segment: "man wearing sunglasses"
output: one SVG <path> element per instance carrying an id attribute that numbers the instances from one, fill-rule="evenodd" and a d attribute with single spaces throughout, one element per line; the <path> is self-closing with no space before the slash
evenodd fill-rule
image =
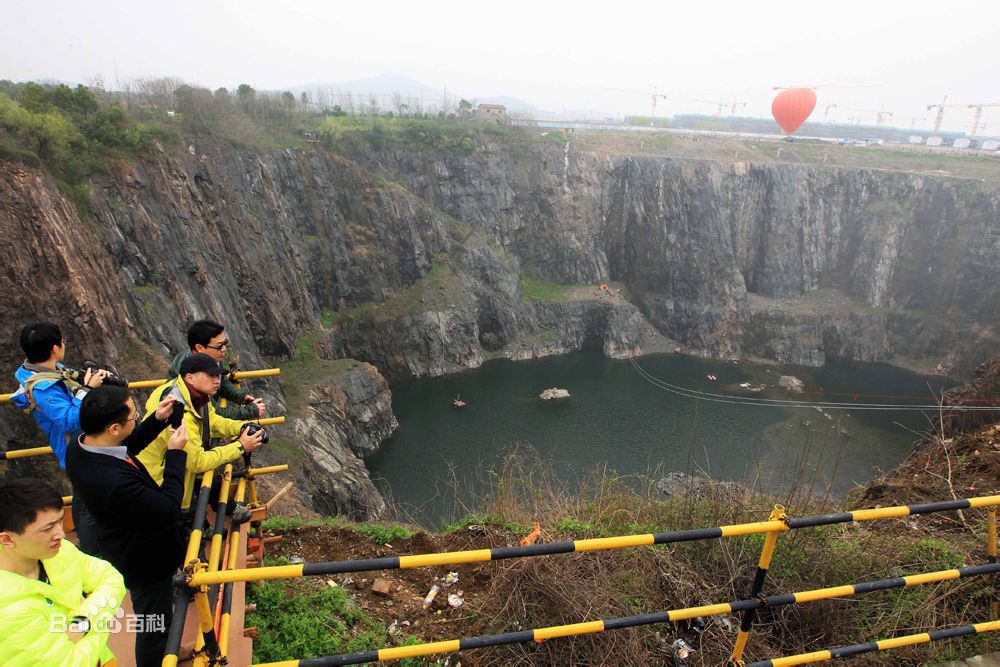
<path id="1" fill-rule="evenodd" d="M 265 415 L 266 407 L 264 401 L 239 388 L 232 382 L 224 365 L 230 342 L 223 325 L 204 318 L 193 323 L 188 330 L 187 335 L 189 351 L 179 354 L 173 359 L 168 374 L 170 380 L 180 375 L 180 367 L 185 358 L 193 354 L 206 354 L 222 366 L 224 371 L 220 389 L 211 399 L 217 415 L 239 421 L 257 420 Z M 224 407 L 218 406 L 221 398 L 226 399 L 228 404 Z"/>

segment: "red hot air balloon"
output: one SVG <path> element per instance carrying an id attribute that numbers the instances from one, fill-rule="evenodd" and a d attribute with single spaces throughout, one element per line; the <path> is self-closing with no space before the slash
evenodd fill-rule
<path id="1" fill-rule="evenodd" d="M 772 103 L 772 114 L 775 120 L 787 134 L 792 134 L 803 124 L 815 108 L 817 99 L 815 91 L 809 88 L 793 88 L 784 90 L 775 97 Z"/>

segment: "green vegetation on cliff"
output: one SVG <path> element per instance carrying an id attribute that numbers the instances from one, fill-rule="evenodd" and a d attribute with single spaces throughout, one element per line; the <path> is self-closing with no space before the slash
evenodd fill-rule
<path id="1" fill-rule="evenodd" d="M 91 89 L 81 85 L 73 89 L 63 85 L 48 87 L 30 83 L 6 90 L 17 93 L 17 102 L 0 92 L 0 155 L 24 160 L 31 164 L 41 163 L 58 179 L 70 185 L 77 185 L 94 173 L 105 171 L 113 159 L 132 159 L 155 140 L 169 138 L 166 132 L 132 121 L 118 103 L 102 103 Z"/>

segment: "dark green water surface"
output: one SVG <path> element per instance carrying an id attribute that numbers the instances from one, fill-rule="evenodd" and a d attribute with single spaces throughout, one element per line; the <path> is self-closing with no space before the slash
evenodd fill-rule
<path id="1" fill-rule="evenodd" d="M 597 466 L 622 475 L 658 475 L 671 471 L 707 473 L 717 479 L 737 481 L 778 492 L 801 480 L 837 494 L 896 466 L 911 450 L 917 434 L 926 430 L 931 411 L 866 411 L 858 409 L 816 409 L 810 406 L 763 407 L 684 397 L 658 386 L 626 361 L 607 359 L 596 350 L 531 361 L 491 360 L 478 369 L 444 377 L 405 382 L 393 386 L 393 408 L 401 427 L 367 463 L 377 484 L 415 520 L 435 526 L 464 512 L 456 507 L 456 493 L 464 501 L 502 458 L 518 443 L 530 445 L 570 483 Z M 754 366 L 675 355 L 649 355 L 635 362 L 659 383 L 728 396 L 780 398 L 789 400 L 926 405 L 935 403 L 934 394 L 954 382 L 916 375 L 886 364 L 833 363 L 824 368 Z M 798 396 L 774 389 L 781 374 L 795 375 L 806 384 L 806 393 Z M 541 401 L 537 395 L 548 386 L 568 389 L 572 397 L 557 401 Z M 742 382 L 769 386 L 766 392 L 750 393 L 737 387 Z M 458 410 L 451 403 L 458 394 L 469 404 Z"/>

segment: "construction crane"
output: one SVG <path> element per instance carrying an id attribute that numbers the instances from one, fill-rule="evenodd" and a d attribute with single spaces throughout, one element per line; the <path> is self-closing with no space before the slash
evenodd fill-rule
<path id="1" fill-rule="evenodd" d="M 728 107 L 731 116 L 735 115 L 737 107 L 746 107 L 748 103 L 741 101 L 736 101 L 735 95 L 731 102 L 723 99 L 720 99 L 716 101 L 704 100 L 691 100 L 697 103 L 701 103 L 715 105 L 717 108 L 716 115 L 720 117 L 724 108 Z"/>
<path id="2" fill-rule="evenodd" d="M 876 117 L 876 126 L 881 127 L 886 121 L 894 116 L 893 112 L 884 111 L 884 104 L 879 110 L 844 108 L 847 111 L 853 111 L 863 113 L 873 113 Z M 856 124 L 860 124 L 861 119 L 858 115 Z"/>
<path id="3" fill-rule="evenodd" d="M 911 116 L 911 124 L 910 128 L 911 130 L 915 128 L 915 125 L 917 121 L 925 121 L 928 119 L 925 117 Z"/>
<path id="4" fill-rule="evenodd" d="M 823 122 L 825 123 L 828 121 L 830 109 L 834 108 L 838 108 L 838 104 L 828 104 L 825 106 L 824 117 Z"/>
<path id="5" fill-rule="evenodd" d="M 975 112 L 971 130 L 968 137 L 974 137 L 979 129 L 979 125 L 982 115 L 982 111 L 984 107 L 995 107 L 1000 106 L 1000 103 L 985 103 L 981 104 L 970 104 L 965 106 L 975 109 Z"/>
<path id="6" fill-rule="evenodd" d="M 717 106 L 716 116 L 721 116 L 722 110 L 725 104 L 724 100 L 713 101 L 705 100 L 691 100 L 697 103 L 701 103 L 713 105 Z"/>
<path id="7" fill-rule="evenodd" d="M 628 94 L 649 95 L 651 98 L 651 118 L 656 118 L 656 111 L 657 99 L 667 100 L 667 95 L 658 93 L 656 87 L 654 86 L 651 93 L 641 91 L 618 89 L 608 88 L 604 88 L 604 90 Z"/>
<path id="8" fill-rule="evenodd" d="M 937 109 L 934 122 L 933 133 L 937 134 L 939 131 L 942 123 L 944 111 L 946 107 L 958 107 L 969 106 L 971 105 L 953 104 L 946 104 L 948 95 L 945 95 L 940 103 L 938 104 L 927 105 L 926 110 L 929 111 L 933 109 Z"/>

